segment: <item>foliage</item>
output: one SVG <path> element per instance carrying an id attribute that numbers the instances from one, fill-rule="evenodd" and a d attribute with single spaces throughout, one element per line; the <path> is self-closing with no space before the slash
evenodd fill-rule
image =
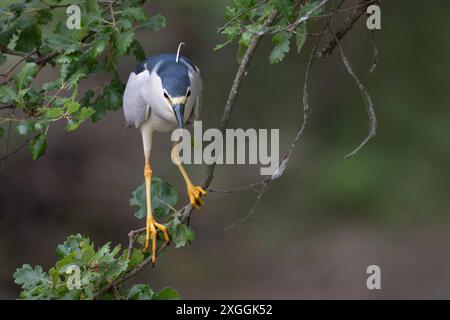
<path id="1" fill-rule="evenodd" d="M 218 31 L 227 36 L 227 42 L 217 45 L 215 49 L 220 49 L 236 40 L 239 44 L 238 55 L 238 61 L 242 58 L 243 54 L 248 47 L 252 39 L 255 34 L 265 34 L 272 35 L 272 42 L 274 46 L 269 56 L 270 63 L 277 63 L 281 62 L 290 50 L 291 42 L 294 34 L 298 53 L 306 42 L 307 32 L 306 22 L 298 23 L 301 18 L 306 16 L 313 17 L 318 15 L 323 11 L 318 0 L 305 2 L 307 3 L 301 5 L 301 1 L 289 0 L 263 0 L 259 1 L 253 0 L 234 0 L 233 5 L 226 8 L 225 17 L 227 23 Z M 269 26 L 264 24 L 273 10 L 278 11 L 278 17 L 274 23 Z"/>
<path id="2" fill-rule="evenodd" d="M 14 277 L 16 283 L 23 288 L 19 299 L 56 299 L 75 300 L 94 299 L 95 292 L 105 285 L 126 273 L 143 260 L 143 254 L 136 254 L 139 249 L 134 249 L 130 259 L 127 258 L 128 250 L 121 250 L 120 244 L 112 249 L 109 242 L 96 250 L 89 238 L 76 234 L 68 237 L 64 243 L 58 246 L 56 251 L 58 259 L 55 265 L 46 273 L 41 266 L 32 267 L 26 264 L 16 270 Z M 166 288 L 156 293 L 147 285 L 135 285 L 128 289 L 118 288 L 116 292 L 105 294 L 98 299 L 126 299 L 137 300 L 176 299 L 180 296 L 174 289 Z M 75 276 L 74 266 L 80 270 L 79 276 L 80 286 L 76 287 Z"/>
<path id="3" fill-rule="evenodd" d="M 13 121 L 20 135 L 28 136 L 30 142 L 29 149 L 33 159 L 39 158 L 47 148 L 46 138 L 49 127 L 56 122 L 64 121 L 66 131 L 75 131 L 87 118 L 98 122 L 109 110 L 116 110 L 121 108 L 124 85 L 120 79 L 116 68 L 118 59 L 125 55 L 133 54 L 139 62 L 145 58 L 145 53 L 135 37 L 135 30 L 141 28 L 156 32 L 165 26 L 165 19 L 160 14 L 149 17 L 138 0 L 115 2 L 111 6 L 106 2 L 93 0 L 76 2 L 81 10 L 80 29 L 69 29 L 66 25 L 66 9 L 72 4 L 59 0 L 50 1 L 23 0 L 0 9 L 0 64 L 5 64 L 8 60 L 14 62 L 12 68 L 2 75 L 3 79 L 0 83 L 0 107 L 21 111 L 21 117 L 16 117 L 11 113 L 9 118 L 0 118 L 0 123 Z M 78 87 L 82 80 L 97 74 L 109 74 L 109 80 L 79 96 Z M 56 68 L 59 75 L 52 81 L 39 85 L 33 82 L 47 63 Z M 2 134 L 4 129 L 0 129 L 0 139 Z"/>
<path id="4" fill-rule="evenodd" d="M 55 265 L 46 272 L 39 266 L 32 267 L 26 264 L 16 270 L 14 276 L 15 282 L 22 287 L 21 299 L 114 299 L 147 300 L 176 299 L 180 297 L 175 289 L 165 288 L 160 291 L 153 291 L 147 284 L 138 284 L 128 288 L 119 287 L 112 292 L 108 292 L 96 298 L 95 293 L 111 282 L 120 278 L 134 269 L 146 259 L 151 259 L 144 255 L 141 248 L 133 248 L 130 254 L 128 249 L 122 250 L 120 245 L 113 247 L 108 243 L 96 248 L 93 242 L 87 237 L 78 234 L 69 236 L 65 242 L 57 246 L 56 251 L 57 261 Z M 177 248 L 185 246 L 194 239 L 194 232 L 186 225 L 181 223 L 179 213 L 175 211 L 172 206 L 176 204 L 177 192 L 171 185 L 158 178 L 153 178 L 153 188 L 159 191 L 151 195 L 154 203 L 158 200 L 161 204 L 159 212 L 161 217 L 169 220 L 167 224 L 171 236 Z M 130 200 L 130 204 L 139 206 L 141 208 L 145 208 L 145 195 L 142 199 L 142 185 L 134 191 Z M 72 285 L 75 273 L 73 267 L 79 268 L 79 287 Z M 139 241 L 143 242 L 142 235 Z"/>
<path id="5" fill-rule="evenodd" d="M 163 181 L 157 177 L 152 177 L 151 184 L 151 200 L 152 212 L 156 218 L 161 218 L 166 216 L 171 210 L 178 200 L 178 195 L 176 190 L 169 184 Z M 144 183 L 136 189 L 132 194 L 132 198 L 130 200 L 130 205 L 138 207 L 138 211 L 135 212 L 135 216 L 139 219 L 145 218 L 147 210 L 145 190 L 145 183 Z"/>

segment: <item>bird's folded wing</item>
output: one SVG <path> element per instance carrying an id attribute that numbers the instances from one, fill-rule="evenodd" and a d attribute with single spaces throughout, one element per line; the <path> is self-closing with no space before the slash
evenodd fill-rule
<path id="1" fill-rule="evenodd" d="M 150 113 L 150 108 L 148 104 L 140 94 L 140 88 L 143 83 L 146 83 L 146 79 L 139 79 L 146 75 L 144 72 L 140 73 L 137 76 L 134 72 L 131 73 L 126 86 L 124 94 L 123 103 L 123 108 L 127 126 L 133 126 L 137 128 L 141 126 L 148 118 Z"/>

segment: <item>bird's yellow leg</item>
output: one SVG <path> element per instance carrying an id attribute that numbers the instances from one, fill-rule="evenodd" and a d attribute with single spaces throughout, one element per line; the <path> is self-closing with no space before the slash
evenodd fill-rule
<path id="1" fill-rule="evenodd" d="M 148 158 L 145 162 L 144 173 L 146 188 L 146 201 L 147 205 L 146 228 L 146 238 L 145 242 L 144 251 L 147 251 L 149 247 L 150 237 L 152 241 L 152 250 L 151 255 L 152 263 L 155 264 L 156 260 L 156 255 L 157 233 L 157 229 L 160 229 L 163 233 L 165 241 L 169 243 L 170 239 L 167 230 L 165 226 L 156 222 L 153 217 L 151 206 L 151 175 L 152 173 Z"/>
<path id="2" fill-rule="evenodd" d="M 188 196 L 192 205 L 196 208 L 199 209 L 200 206 L 204 205 L 204 203 L 202 199 L 201 200 L 201 196 L 206 195 L 206 192 L 202 187 L 193 185 L 187 173 L 180 160 L 178 155 L 177 144 L 175 144 L 172 150 L 172 156 L 175 157 L 177 165 L 186 183 Z"/>

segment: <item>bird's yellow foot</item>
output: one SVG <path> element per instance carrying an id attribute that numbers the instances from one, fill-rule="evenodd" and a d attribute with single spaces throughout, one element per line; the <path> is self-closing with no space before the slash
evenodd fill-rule
<path id="1" fill-rule="evenodd" d="M 153 219 L 148 219 L 147 221 L 146 236 L 145 245 L 143 251 L 147 252 L 149 248 L 150 237 L 152 242 L 152 247 L 151 256 L 152 264 L 154 265 L 156 261 L 156 255 L 157 233 L 157 229 L 161 230 L 163 234 L 164 238 L 164 239 L 168 244 L 170 242 L 170 238 L 167 229 L 168 228 L 163 225 L 158 223 Z"/>
<path id="2" fill-rule="evenodd" d="M 202 187 L 198 186 L 188 185 L 188 189 L 187 192 L 191 203 L 194 207 L 198 209 L 201 206 L 205 204 L 201 198 L 202 195 L 206 195 L 206 193 Z"/>

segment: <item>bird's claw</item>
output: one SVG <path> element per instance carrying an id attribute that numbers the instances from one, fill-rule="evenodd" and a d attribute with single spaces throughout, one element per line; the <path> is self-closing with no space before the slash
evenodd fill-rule
<path id="1" fill-rule="evenodd" d="M 190 185 L 192 186 L 188 186 L 188 194 L 191 204 L 197 209 L 199 209 L 200 206 L 204 205 L 204 201 L 200 198 L 204 195 L 206 195 L 206 191 L 201 187 L 200 186 L 196 186 Z"/>
<path id="2" fill-rule="evenodd" d="M 151 256 L 152 264 L 155 265 L 156 261 L 156 255 L 157 233 L 157 229 L 161 230 L 163 234 L 165 242 L 168 243 L 170 242 L 170 238 L 167 229 L 168 228 L 163 225 L 158 223 L 153 219 L 147 223 L 147 228 L 145 244 L 143 251 L 146 252 L 149 250 L 149 246 L 150 238 L 152 241 L 152 249 Z"/>

